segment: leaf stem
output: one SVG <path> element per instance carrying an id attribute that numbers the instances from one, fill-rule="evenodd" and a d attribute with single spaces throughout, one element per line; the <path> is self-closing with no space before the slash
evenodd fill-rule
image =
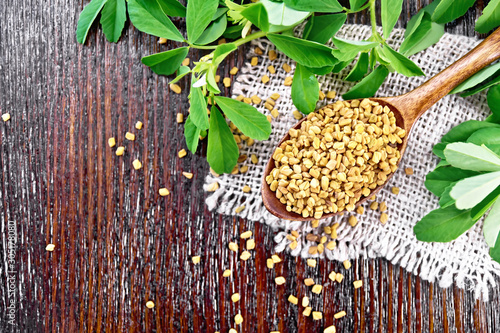
<path id="1" fill-rule="evenodd" d="M 266 36 L 267 33 L 263 31 L 259 31 L 255 33 L 249 35 L 244 38 L 234 41 L 234 44 L 238 47 L 243 44 L 247 43 L 247 42 L 252 40 L 255 39 Z"/>
<path id="2" fill-rule="evenodd" d="M 377 31 L 376 12 L 375 0 L 369 0 L 368 7 L 369 5 L 370 17 L 371 24 L 372 30 L 372 35 L 375 39 L 377 41 L 381 43 L 382 43 L 386 42 L 384 40 Z"/>
<path id="3" fill-rule="evenodd" d="M 217 48 L 217 46 L 203 46 L 195 45 L 186 41 L 184 42 L 188 43 L 190 47 L 197 49 L 201 49 L 212 50 Z"/>
<path id="4" fill-rule="evenodd" d="M 357 10 L 352 10 L 348 8 L 344 7 L 343 6 L 343 10 L 347 13 L 345 14 L 350 14 L 360 12 L 366 9 L 371 6 L 370 5 L 371 1 L 370 1 L 364 5 Z"/>

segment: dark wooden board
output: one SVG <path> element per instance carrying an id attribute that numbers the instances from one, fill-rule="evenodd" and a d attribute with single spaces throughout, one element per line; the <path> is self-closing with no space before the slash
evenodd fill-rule
<path id="1" fill-rule="evenodd" d="M 339 332 L 498 332 L 500 328 L 498 287 L 491 291 L 491 302 L 476 301 L 472 291 L 452 287 L 445 289 L 424 281 L 383 259 L 355 261 L 343 284 L 330 284 L 328 272 L 342 270 L 340 263 L 323 260 L 315 270 L 307 266 L 304 260 L 285 255 L 275 271 L 267 269 L 265 261 L 273 252 L 273 231 L 263 225 L 209 212 L 204 203 L 205 195 L 201 189 L 208 167 L 204 159 L 205 146 L 194 156 L 177 159 L 176 153 L 184 147 L 183 128 L 174 121 L 177 112 L 187 113 L 187 95 L 183 80 L 181 96 L 170 93 L 166 77 L 158 77 L 140 63 L 140 57 L 173 47 L 173 42 L 160 47 L 155 38 L 142 34 L 129 25 L 118 44 L 107 43 L 100 30 L 92 29 L 86 45 L 77 45 L 74 33 L 79 12 L 88 1 L 52 0 L 5 0 L 0 3 L 0 112 L 12 114 L 11 122 L 0 124 L 0 263 L 0 332 L 200 332 L 229 331 L 235 314 L 241 313 L 245 320 L 237 332 L 317 332 L 334 321 L 333 313 L 345 309 L 347 316 L 335 322 Z M 325 285 L 324 293 L 313 301 L 314 307 L 324 311 L 325 320 L 314 322 L 286 300 L 289 294 L 302 296 L 305 292 L 302 279 L 312 277 Z M 228 242 L 247 229 L 254 231 L 257 245 L 251 259 L 244 263 L 226 249 Z M 485 5 L 482 0 L 464 18 L 447 26 L 447 31 L 473 36 L 473 23 Z M 121 144 L 128 129 L 137 133 L 137 141 L 125 143 L 127 149 L 124 157 L 116 157 L 107 144 L 107 137 L 115 136 Z M 400 27 L 428 1 L 405 1 Z M 219 71 L 225 77 L 232 65 L 242 65 L 246 48 L 240 48 Z M 365 12 L 348 18 L 349 23 L 368 23 Z M 285 276 L 288 283 L 277 287 L 273 280 L 277 274 Z M 353 290 L 351 282 L 358 279 L 365 281 L 363 289 Z M 138 157 L 145 167 L 135 172 L 131 162 Z M 172 195 L 161 198 L 157 190 L 164 186 L 170 189 Z M 202 255 L 201 264 L 193 266 L 190 261 L 191 255 Z M 230 301 L 232 292 L 239 292 L 242 298 L 237 304 Z M 233 278 L 222 278 L 223 269 L 233 268 Z M 14 242 L 9 243 L 9 220 L 14 227 Z M 45 252 L 46 243 L 56 243 L 56 251 Z M 145 308 L 146 300 L 153 300 L 157 306 L 152 310 Z M 144 129 L 136 132 L 134 125 L 137 120 L 144 122 Z M 192 181 L 183 177 L 181 171 L 194 172 Z M 9 322 L 9 307 L 13 309 L 13 326 Z M 198 52 L 190 52 L 191 59 L 199 56 Z"/>

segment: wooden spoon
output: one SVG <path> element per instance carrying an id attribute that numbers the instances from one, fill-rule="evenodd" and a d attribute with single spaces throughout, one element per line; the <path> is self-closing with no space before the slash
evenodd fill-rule
<path id="1" fill-rule="evenodd" d="M 374 98 L 370 99 L 390 108 L 394 113 L 397 125 L 406 130 L 406 135 L 398 147 L 402 156 L 406 148 L 410 131 L 413 125 L 423 113 L 462 82 L 480 70 L 500 57 L 500 27 L 467 54 L 444 70 L 439 73 L 419 87 L 403 95 L 395 97 Z M 285 205 L 281 203 L 264 179 L 273 169 L 275 165 L 272 155 L 266 166 L 262 182 L 262 196 L 265 207 L 274 215 L 283 219 L 301 221 L 313 220 L 313 217 L 305 218 L 294 212 L 288 212 Z M 377 187 L 371 192 L 370 196 L 377 193 L 387 182 L 393 174 L 390 174 L 385 184 Z M 333 217 L 341 212 L 322 215 L 322 218 Z M 285 141 L 289 139 L 289 133 L 279 142 L 278 147 Z M 300 128 L 302 121 L 308 119 L 305 117 L 292 128 Z M 360 205 L 369 198 L 366 197 L 355 204 Z"/>

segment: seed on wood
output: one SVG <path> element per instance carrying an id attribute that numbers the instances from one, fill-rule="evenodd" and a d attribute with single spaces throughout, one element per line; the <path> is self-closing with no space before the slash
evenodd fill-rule
<path id="1" fill-rule="evenodd" d="M 400 189 L 397 187 L 392 187 L 391 190 L 392 193 L 397 195 L 398 193 L 399 195 Z"/>
<path id="2" fill-rule="evenodd" d="M 228 333 L 237 333 L 237 330 L 233 329 L 235 328 L 230 328 L 232 329 L 229 329 Z"/>
<path id="3" fill-rule="evenodd" d="M 313 319 L 316 320 L 321 320 L 323 317 L 322 312 L 317 311 L 313 311 L 312 314 Z"/>
<path id="4" fill-rule="evenodd" d="M 200 261 L 201 257 L 199 256 L 193 256 L 192 259 L 193 264 L 198 264 Z"/>
<path id="5" fill-rule="evenodd" d="M 356 280 L 358 281 L 354 281 L 353 284 L 355 289 L 357 289 L 361 287 L 362 287 L 363 283 L 362 280 Z"/>
<path id="6" fill-rule="evenodd" d="M 146 307 L 150 309 L 154 308 L 155 306 L 154 302 L 152 301 L 147 301 L 146 303 Z"/>
<path id="7" fill-rule="evenodd" d="M 298 120 L 302 119 L 303 115 L 302 117 L 302 112 L 301 114 L 298 110 L 294 110 L 293 113 L 294 118 Z"/>
<path id="8" fill-rule="evenodd" d="M 179 94 L 183 91 L 182 90 L 181 87 L 177 84 L 170 84 L 169 87 L 174 93 Z"/>
<path id="9" fill-rule="evenodd" d="M 329 275 L 329 279 L 332 281 L 336 281 L 336 272 L 332 271 Z"/>
<path id="10" fill-rule="evenodd" d="M 227 277 L 231 276 L 231 271 L 228 269 L 226 269 L 223 273 L 223 277 Z"/>
<path id="11" fill-rule="evenodd" d="M 375 210 L 379 209 L 378 208 L 378 202 L 375 201 L 370 204 L 370 209 Z"/>
<path id="12" fill-rule="evenodd" d="M 251 64 L 252 66 L 256 66 L 258 63 L 258 58 L 256 57 L 252 57 L 251 60 Z"/>
<path id="13" fill-rule="evenodd" d="M 349 260 L 345 260 L 343 263 L 344 268 L 347 270 L 351 268 L 351 266 L 352 266 L 350 261 Z"/>
<path id="14" fill-rule="evenodd" d="M 193 173 L 186 172 L 182 172 L 183 175 L 188 179 L 192 179 L 193 177 Z"/>
<path id="15" fill-rule="evenodd" d="M 247 239 L 251 237 L 252 235 L 252 231 L 248 230 L 249 231 L 246 231 L 242 233 L 241 232 L 240 238 L 245 239 Z"/>
<path id="16" fill-rule="evenodd" d="M 166 188 L 160 188 L 159 191 L 159 195 L 162 196 L 168 196 L 170 193 L 168 189 Z"/>
<path id="17" fill-rule="evenodd" d="M 247 250 L 251 250 L 255 249 L 255 240 L 253 239 L 248 239 L 246 242 L 246 248 Z"/>
<path id="18" fill-rule="evenodd" d="M 225 77 L 223 80 L 223 85 L 227 88 L 231 86 L 231 79 L 229 77 Z"/>
<path id="19" fill-rule="evenodd" d="M 275 74 L 276 72 L 275 67 L 273 65 L 269 65 L 271 66 L 268 66 L 268 70 L 271 74 Z"/>
<path id="20" fill-rule="evenodd" d="M 142 167 L 142 163 L 137 159 L 136 158 L 133 162 L 133 165 L 134 169 L 138 170 L 139 169 Z"/>
<path id="21" fill-rule="evenodd" d="M 189 66 L 190 62 L 190 58 L 188 57 L 187 57 L 182 61 L 182 65 L 185 66 Z"/>
<path id="22" fill-rule="evenodd" d="M 320 294 L 322 290 L 323 286 L 321 285 L 320 285 L 317 284 L 313 286 L 311 290 L 312 292 L 316 294 Z"/>
<path id="23" fill-rule="evenodd" d="M 349 217 L 348 222 L 352 227 L 355 227 L 356 226 L 358 222 L 357 218 L 353 215 Z"/>
<path id="24" fill-rule="evenodd" d="M 286 73 L 290 73 L 291 69 L 290 65 L 288 63 L 284 63 L 283 66 L 283 68 Z"/>
<path id="25" fill-rule="evenodd" d="M 385 202 L 381 202 L 379 206 L 379 208 L 380 212 L 384 212 L 387 211 L 387 204 Z"/>
<path id="26" fill-rule="evenodd" d="M 141 130 L 143 126 L 143 123 L 141 121 L 137 121 L 135 125 L 135 127 L 136 129 Z"/>
<path id="27" fill-rule="evenodd" d="M 306 296 L 305 295 L 302 299 L 302 305 L 303 307 L 307 307 L 309 304 L 309 298 Z"/>
<path id="28" fill-rule="evenodd" d="M 218 83 L 220 82 L 220 75 L 215 75 L 215 82 Z"/>
<path id="29" fill-rule="evenodd" d="M 275 108 L 274 107 L 271 111 L 271 115 L 275 118 L 277 118 L 279 115 L 279 113 L 277 109 Z"/>
<path id="30" fill-rule="evenodd" d="M 238 252 L 238 247 L 237 243 L 233 242 L 230 242 L 228 246 L 230 248 L 228 249 L 234 252 Z"/>
<path id="31" fill-rule="evenodd" d="M 288 300 L 291 303 L 297 305 L 298 303 L 298 298 L 293 295 L 289 295 Z"/>
<path id="32" fill-rule="evenodd" d="M 314 280 L 311 278 L 307 278 L 304 280 L 304 284 L 307 286 L 311 286 L 315 284 Z"/>
<path id="33" fill-rule="evenodd" d="M 312 309 L 312 308 L 308 306 L 304 309 L 303 314 L 305 316 L 310 316 Z"/>
<path id="34" fill-rule="evenodd" d="M 177 113 L 177 119 L 176 117 L 177 123 L 183 123 L 184 119 L 184 117 L 182 113 Z"/>
<path id="35" fill-rule="evenodd" d="M 114 147 L 116 145 L 116 141 L 114 137 L 112 137 L 108 139 L 108 143 L 109 147 Z"/>
<path id="36" fill-rule="evenodd" d="M 237 74 L 237 73 L 239 69 L 237 67 L 233 67 L 230 71 L 230 74 L 233 75 Z"/>
<path id="37" fill-rule="evenodd" d="M 382 213 L 380 217 L 380 221 L 382 224 L 386 224 L 388 220 L 388 214 L 384 213 Z"/>
<path id="38" fill-rule="evenodd" d="M 261 79 L 261 81 L 265 84 L 269 82 L 270 80 L 270 79 L 267 75 L 263 75 Z"/>
<path id="39" fill-rule="evenodd" d="M 338 283 L 341 283 L 344 277 L 343 274 L 339 273 L 337 273 L 335 279 Z"/>
<path id="40" fill-rule="evenodd" d="M 224 38 L 222 38 L 218 40 L 218 45 L 226 44 L 226 39 Z"/>
<path id="41" fill-rule="evenodd" d="M 315 259 L 307 259 L 307 265 L 311 267 L 316 267 L 317 262 L 316 261 Z"/>
<path id="42" fill-rule="evenodd" d="M 272 255 L 271 258 L 273 262 L 273 263 L 277 263 L 281 262 L 281 258 L 277 255 Z"/>
<path id="43" fill-rule="evenodd" d="M 283 285 L 286 281 L 284 277 L 282 276 L 277 277 L 275 279 L 275 283 L 278 285 Z"/>
<path id="44" fill-rule="evenodd" d="M 242 318 L 241 314 L 237 314 L 236 316 L 235 314 L 234 320 L 236 325 L 238 325 L 242 323 L 243 321 L 243 316 Z"/>
<path id="45" fill-rule="evenodd" d="M 262 100 L 257 95 L 253 95 L 252 97 L 251 95 L 251 99 L 254 104 L 260 104 Z"/>
<path id="46" fill-rule="evenodd" d="M 255 53 L 255 54 L 259 55 L 263 55 L 263 53 L 262 49 L 258 48 L 260 47 L 255 47 L 254 51 Z"/>
<path id="47" fill-rule="evenodd" d="M 247 207 L 245 205 L 241 205 L 243 206 L 240 206 L 235 209 L 235 213 L 239 214 L 240 213 Z"/>
<path id="48" fill-rule="evenodd" d="M 331 241 L 327 243 L 326 247 L 328 250 L 332 250 L 336 247 L 336 243 L 335 241 Z"/>
<path id="49" fill-rule="evenodd" d="M 277 54 L 275 50 L 271 50 L 268 52 L 269 60 L 271 61 L 275 61 L 273 60 L 277 59 Z"/>
<path id="50" fill-rule="evenodd" d="M 210 192 L 215 192 L 218 188 L 219 190 L 219 184 L 216 182 L 212 183 L 207 186 L 207 191 Z"/>
<path id="51" fill-rule="evenodd" d="M 405 169 L 405 174 L 408 175 L 412 175 L 414 174 L 414 170 L 410 167 L 406 168 Z"/>
<path id="52" fill-rule="evenodd" d="M 293 77 L 286 77 L 284 81 L 284 85 L 287 86 L 291 86 L 293 81 Z"/>
<path id="53" fill-rule="evenodd" d="M 158 41 L 159 44 L 163 44 L 167 43 L 167 39 L 162 37 L 160 37 Z"/>
<path id="54" fill-rule="evenodd" d="M 269 269 L 272 269 L 274 266 L 274 261 L 270 258 L 269 257 L 266 261 L 266 264 Z"/>
<path id="55" fill-rule="evenodd" d="M 187 151 L 184 149 L 180 150 L 178 153 L 178 157 L 181 158 L 185 157 L 187 155 Z"/>
<path id="56" fill-rule="evenodd" d="M 46 251 L 52 252 L 52 250 L 53 252 L 55 248 L 55 244 L 48 244 L 46 247 Z"/>
<path id="57" fill-rule="evenodd" d="M 118 156 L 124 155 L 123 154 L 125 150 L 125 147 L 121 146 L 117 147 L 115 154 Z"/>
<path id="58" fill-rule="evenodd" d="M 345 311 L 341 311 L 336 313 L 335 312 L 334 317 L 335 319 L 339 319 L 345 316 L 346 314 L 346 312 Z"/>
<path id="59" fill-rule="evenodd" d="M 135 139 L 135 134 L 128 132 L 125 134 L 125 138 L 130 141 L 134 141 Z"/>
<path id="60" fill-rule="evenodd" d="M 326 328 L 325 329 L 323 332 L 324 333 L 336 333 L 336 327 L 334 325 L 330 325 L 332 326 L 329 326 Z"/>
<path id="61" fill-rule="evenodd" d="M 240 295 L 239 293 L 235 293 L 233 294 L 232 294 L 231 298 L 232 302 L 236 303 L 237 302 L 240 300 Z"/>
<path id="62" fill-rule="evenodd" d="M 334 99 L 336 96 L 336 92 L 334 91 L 328 91 L 326 95 L 326 98 L 330 99 Z"/>

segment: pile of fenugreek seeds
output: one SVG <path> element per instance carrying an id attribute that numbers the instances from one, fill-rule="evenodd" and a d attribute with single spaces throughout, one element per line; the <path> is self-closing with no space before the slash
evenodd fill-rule
<path id="1" fill-rule="evenodd" d="M 325 214 L 345 211 L 353 211 L 357 202 L 363 197 L 370 196 L 372 190 L 385 183 L 389 175 L 396 170 L 400 155 L 397 145 L 401 143 L 406 134 L 405 130 L 397 126 L 393 112 L 388 107 L 367 99 L 361 100 L 341 101 L 328 105 L 309 115 L 301 124 L 300 129 L 289 129 L 290 138 L 277 148 L 273 155 L 275 167 L 266 178 L 267 183 L 287 209 L 303 216 L 319 219 Z"/>

